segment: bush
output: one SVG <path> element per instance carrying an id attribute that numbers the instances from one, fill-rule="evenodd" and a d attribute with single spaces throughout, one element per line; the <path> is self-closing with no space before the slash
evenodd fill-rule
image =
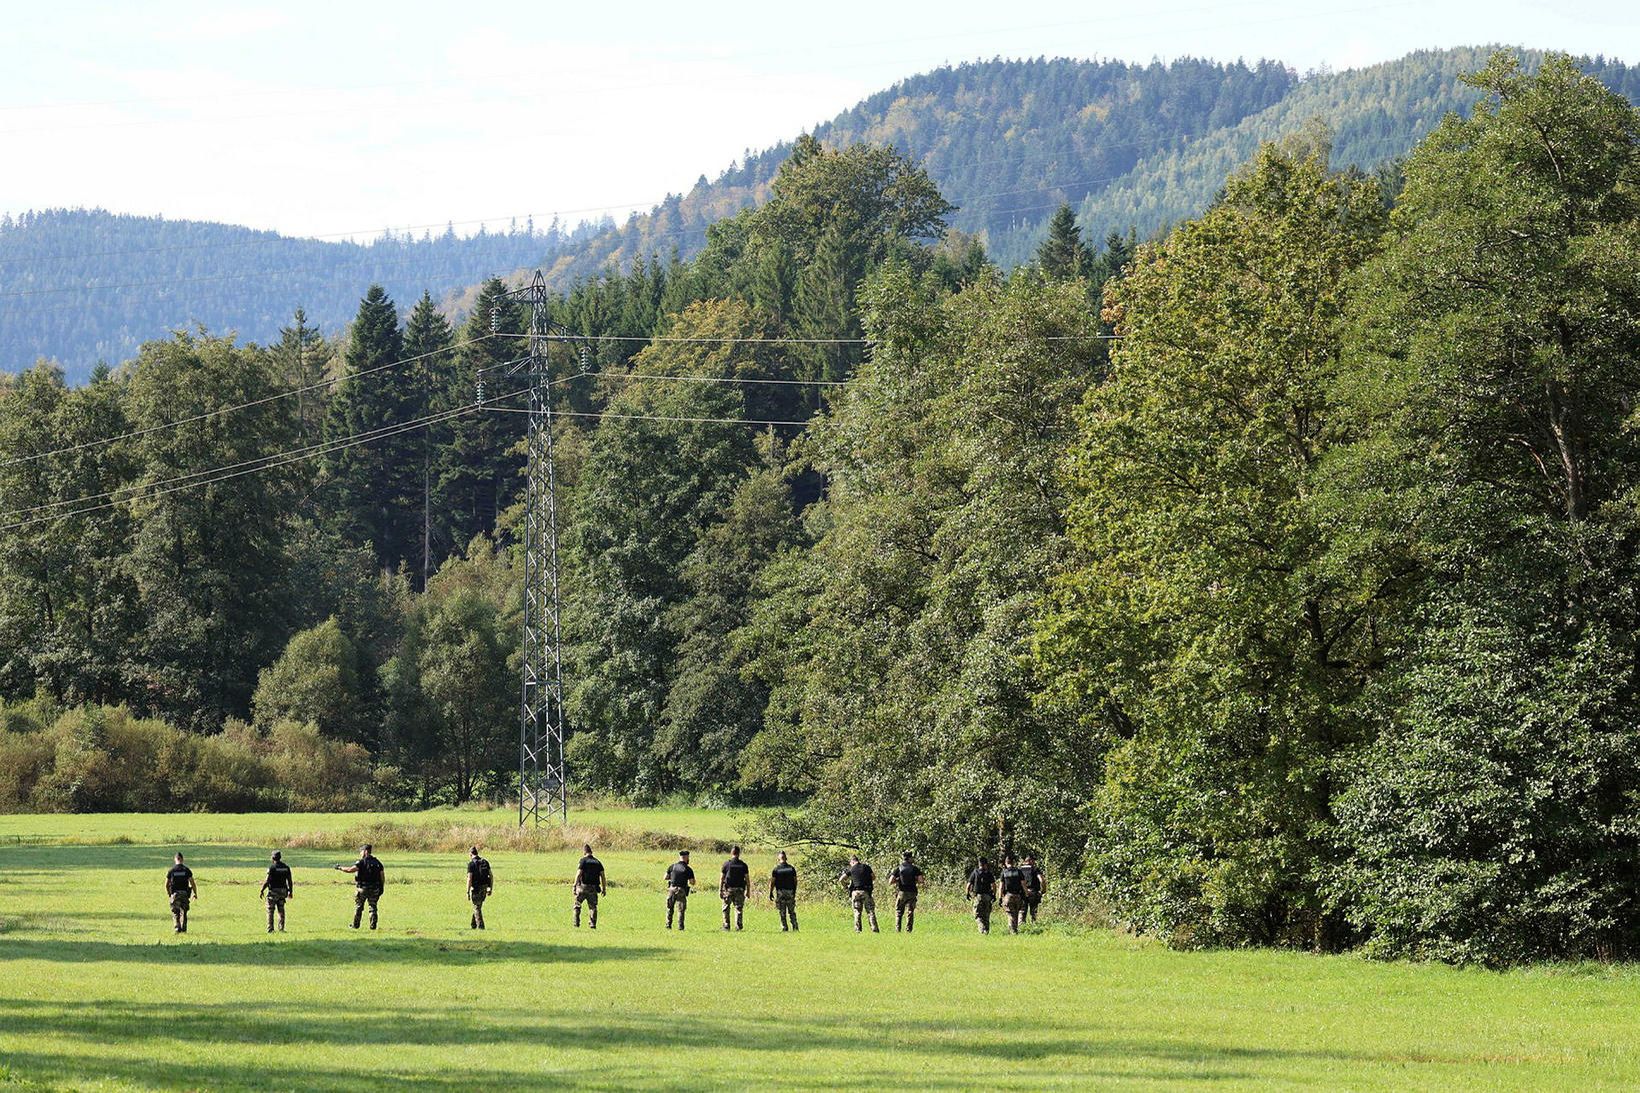
<path id="1" fill-rule="evenodd" d="M 230 720 L 217 735 L 196 735 L 159 720 L 134 717 L 125 707 L 85 706 L 55 712 L 44 706 L 25 704 L 0 708 L 0 811 L 77 812 L 139 811 L 366 810 L 393 798 L 400 772 L 392 768 L 374 769 L 370 754 L 360 745 L 324 737 L 313 723 L 279 721 L 265 735 L 243 722 Z"/>

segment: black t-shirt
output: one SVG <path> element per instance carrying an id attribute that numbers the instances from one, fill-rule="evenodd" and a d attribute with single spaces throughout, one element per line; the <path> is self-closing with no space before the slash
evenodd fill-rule
<path id="1" fill-rule="evenodd" d="M 795 892 L 797 887 L 797 869 L 788 863 L 783 863 L 775 866 L 772 873 L 772 880 L 773 886 L 777 891 Z"/>
<path id="2" fill-rule="evenodd" d="M 1027 892 L 1032 895 L 1038 895 L 1043 891 L 1045 876 L 1040 866 L 1031 866 L 1026 868 L 1027 879 L 1026 877 Z"/>
<path id="3" fill-rule="evenodd" d="M 917 892 L 919 879 L 923 875 L 923 871 L 913 863 L 902 862 L 895 868 L 892 877 L 896 886 L 902 892 L 913 894 Z"/>
<path id="4" fill-rule="evenodd" d="M 371 855 L 366 855 L 355 863 L 355 878 L 356 886 L 366 888 L 378 888 L 383 886 L 384 880 L 384 869 L 380 860 Z"/>
<path id="5" fill-rule="evenodd" d="M 988 894 L 993 892 L 995 877 L 988 868 L 978 867 L 970 873 L 969 884 L 975 895 Z"/>
<path id="6" fill-rule="evenodd" d="M 1001 890 L 1003 894 L 1018 895 L 1024 895 L 1026 884 L 1026 874 L 1024 870 L 1013 866 L 1005 866 L 1000 873 Z"/>
<path id="7" fill-rule="evenodd" d="M 686 863 L 680 861 L 672 864 L 666 872 L 666 882 L 669 887 L 687 888 L 690 881 L 695 880 L 695 875 L 691 867 Z"/>
<path id="8" fill-rule="evenodd" d="M 729 888 L 746 888 L 749 880 L 749 867 L 742 859 L 732 858 L 724 862 L 721 870 L 722 884 Z"/>
<path id="9" fill-rule="evenodd" d="M 283 862 L 271 864 L 267 872 L 266 883 L 269 894 L 288 894 L 292 888 L 292 874 L 290 868 Z"/>
<path id="10" fill-rule="evenodd" d="M 187 866 L 180 864 L 176 864 L 167 873 L 167 893 L 172 894 L 188 892 L 192 876 L 191 870 Z"/>
<path id="11" fill-rule="evenodd" d="M 874 871 L 868 863 L 859 862 L 849 866 L 844 872 L 848 887 L 850 891 L 862 890 L 871 891 L 874 886 Z"/>
<path id="12" fill-rule="evenodd" d="M 467 868 L 469 879 L 469 887 L 474 891 L 485 891 L 491 886 L 493 879 L 489 863 L 481 857 L 470 859 Z"/>
<path id="13" fill-rule="evenodd" d="M 578 866 L 578 874 L 579 883 L 588 888 L 595 889 L 599 887 L 604 871 L 604 866 L 597 858 L 589 854 L 580 859 Z"/>

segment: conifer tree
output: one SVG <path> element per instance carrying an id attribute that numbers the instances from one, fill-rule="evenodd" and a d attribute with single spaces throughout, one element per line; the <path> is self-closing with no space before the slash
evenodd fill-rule
<path id="1" fill-rule="evenodd" d="M 437 488 L 455 548 L 463 547 L 476 533 L 492 531 L 501 512 L 510 504 L 520 488 L 521 455 L 514 449 L 523 435 L 524 415 L 478 411 L 452 420 L 447 443 L 442 446 Z M 521 354 L 522 311 L 499 277 L 486 281 L 464 329 L 452 383 L 445 390 L 453 406 L 473 400 L 477 378 L 483 373 L 486 398 L 495 398 L 521 385 L 505 375 L 505 366 Z M 518 399 L 504 405 L 521 406 Z"/>
<path id="2" fill-rule="evenodd" d="M 326 454 L 325 475 L 332 491 L 331 509 L 341 531 L 355 541 L 373 543 L 379 565 L 390 570 L 412 555 L 419 506 L 417 445 L 421 442 L 413 430 L 358 443 L 363 436 L 412 420 L 415 415 L 414 383 L 397 365 L 405 355 L 394 303 L 379 285 L 372 285 L 362 302 L 346 348 L 343 376 L 330 405 L 324 428 L 327 443 L 350 442 Z"/>
<path id="3" fill-rule="evenodd" d="M 1087 275 L 1092 261 L 1091 251 L 1083 241 L 1070 203 L 1062 203 L 1049 222 L 1048 234 L 1036 252 L 1036 264 L 1044 275 L 1055 280 L 1065 280 Z"/>
<path id="4" fill-rule="evenodd" d="M 299 439 L 304 442 L 317 439 L 322 429 L 328 393 L 316 387 L 325 380 L 332 352 L 319 329 L 310 323 L 303 308 L 299 307 L 294 312 L 290 325 L 281 329 L 279 342 L 271 348 L 277 379 L 298 391 L 296 418 Z"/>
<path id="5" fill-rule="evenodd" d="M 409 315 L 404 336 L 407 377 L 411 382 L 415 416 L 426 416 L 452 407 L 450 395 L 454 382 L 453 327 L 437 309 L 426 290 Z M 419 522 L 420 538 L 413 556 L 420 574 L 418 585 L 422 587 L 450 544 L 446 528 L 437 515 L 435 499 L 436 467 L 440 452 L 451 441 L 451 426 L 443 422 L 430 425 L 414 434 L 419 454 L 420 502 Z"/>

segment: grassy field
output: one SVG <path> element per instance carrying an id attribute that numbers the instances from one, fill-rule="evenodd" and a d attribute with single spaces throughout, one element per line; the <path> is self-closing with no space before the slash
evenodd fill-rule
<path id="1" fill-rule="evenodd" d="M 290 850 L 298 884 L 287 934 L 269 937 L 256 894 L 270 841 L 381 825 L 384 817 L 0 817 L 0 1089 L 350 1089 L 373 1084 L 437 1088 L 1009 1087 L 1170 1086 L 1363 1088 L 1616 1088 L 1640 1084 L 1640 973 L 1626 968 L 1539 969 L 1506 974 L 1265 952 L 1175 953 L 1109 932 L 1045 925 L 1023 935 L 979 937 L 948 895 L 911 936 L 854 934 L 840 894 L 811 889 L 800 934 L 783 936 L 766 902 L 753 905 L 744 934 L 722 934 L 710 893 L 694 900 L 687 934 L 664 931 L 659 879 L 670 855 L 637 833 L 671 833 L 703 841 L 733 837 L 745 821 L 723 813 L 613 811 L 590 819 L 618 847 L 603 853 L 613 884 L 596 934 L 569 926 L 571 850 L 491 852 L 498 882 L 483 935 L 468 930 L 460 852 L 383 851 L 389 877 L 378 934 L 351 931 L 351 882 L 326 868 L 349 855 L 317 848 Z M 189 934 L 172 935 L 161 880 L 178 836 L 201 885 Z M 508 814 L 443 813 L 386 820 L 463 831 L 489 823 L 502 836 Z M 712 888 L 719 856 L 702 852 L 696 868 Z"/>

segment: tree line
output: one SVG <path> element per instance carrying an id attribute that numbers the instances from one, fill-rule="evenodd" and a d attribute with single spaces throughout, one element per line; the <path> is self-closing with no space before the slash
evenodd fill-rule
<path id="1" fill-rule="evenodd" d="M 1204 215 L 1141 245 L 1119 233 L 1092 247 L 1064 209 L 1030 265 L 1004 275 L 974 240 L 945 230 L 952 208 L 920 167 L 888 149 L 798 144 L 762 205 L 714 226 L 703 253 L 580 282 L 553 302 L 554 318 L 592 340 L 557 359 L 572 778 L 578 791 L 780 803 L 784 837 L 879 850 L 912 846 L 937 864 L 995 845 L 1034 849 L 1124 922 L 1181 946 L 1263 944 L 1493 962 L 1633 953 L 1640 759 L 1631 364 L 1640 341 L 1640 113 L 1562 57 L 1529 74 L 1503 53 L 1468 81 L 1482 101 L 1469 119 L 1452 114 L 1392 173 L 1334 168 L 1323 129 L 1262 146 Z M 424 298 L 405 320 L 377 289 L 328 361 L 340 382 L 284 399 L 312 357 L 296 327 L 269 349 L 183 333 L 77 389 L 45 365 L 16 378 L 0 397 L 0 694 L 0 801 L 11 807 L 122 807 L 127 797 L 73 798 L 69 773 L 117 735 L 165 756 L 161 732 L 132 733 L 120 718 L 156 718 L 257 764 L 271 800 L 300 801 L 278 740 L 325 740 L 371 800 L 432 803 L 506 794 L 516 760 L 519 415 L 473 413 L 271 471 L 163 493 L 177 476 L 296 447 L 304 429 L 330 442 L 468 404 L 478 374 L 502 375 L 522 318 L 497 281 L 458 330 Z"/>

